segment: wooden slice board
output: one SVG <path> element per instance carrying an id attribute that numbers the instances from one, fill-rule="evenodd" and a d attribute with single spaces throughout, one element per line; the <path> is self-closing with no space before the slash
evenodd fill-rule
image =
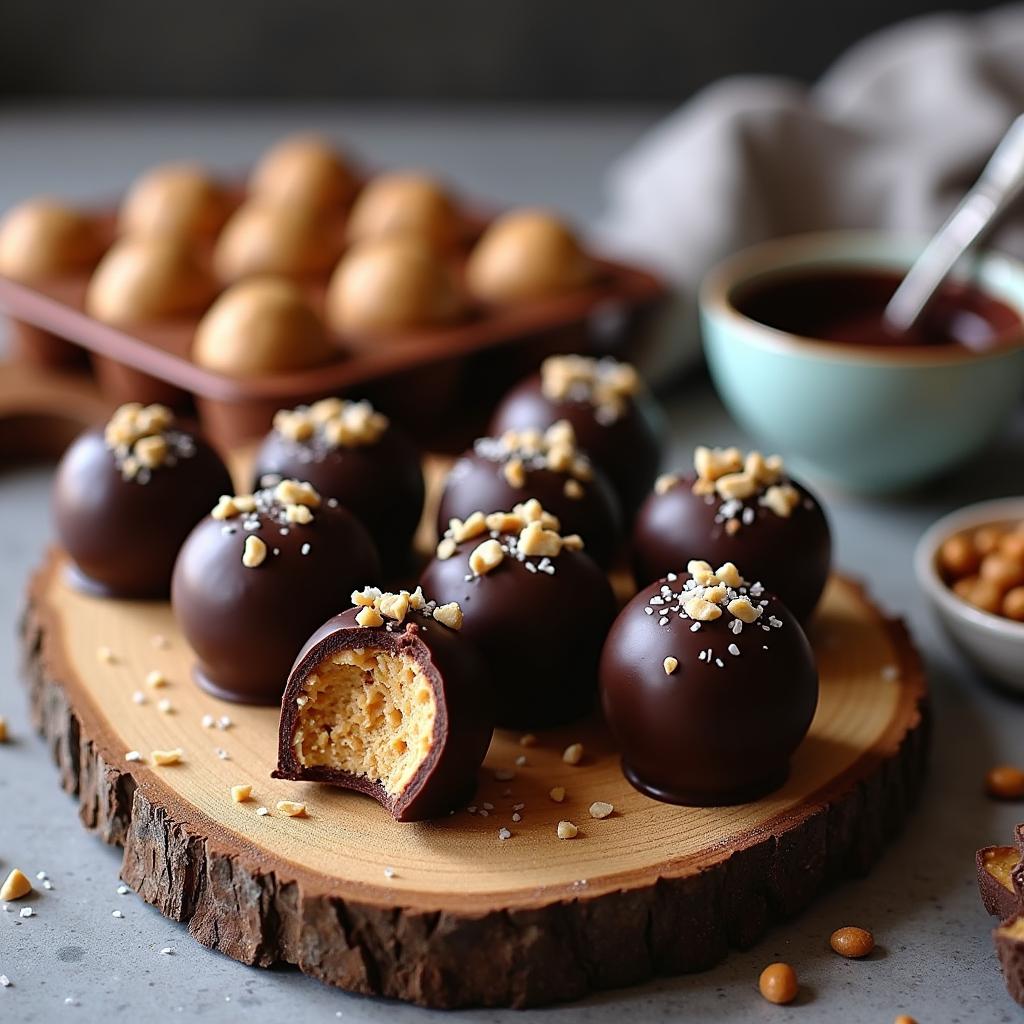
<path id="1" fill-rule="evenodd" d="M 435 1006 L 544 1004 L 665 974 L 703 969 L 760 937 L 772 921 L 795 913 L 832 879 L 865 870 L 906 815 L 921 784 L 927 745 L 926 685 L 918 659 L 902 626 L 881 616 L 857 585 L 833 578 L 812 635 L 821 670 L 821 705 L 784 788 L 766 799 L 740 807 L 691 809 L 659 804 L 633 790 L 623 779 L 609 737 L 598 721 L 541 734 L 537 746 L 521 747 L 518 734 L 497 734 L 481 774 L 475 808 L 432 823 L 399 825 L 369 799 L 317 785 L 270 780 L 276 756 L 276 711 L 220 703 L 190 683 L 190 654 L 164 603 L 119 602 L 85 597 L 64 585 L 64 556 L 54 553 L 32 583 L 24 626 L 28 676 L 37 723 L 51 744 L 66 789 L 78 796 L 85 825 L 124 849 L 123 878 L 147 901 L 187 927 L 198 940 L 244 962 L 264 966 L 284 961 L 339 987 Z M 125 759 L 128 752 L 175 747 L 186 751 L 181 765 L 159 768 Z M 279 799 L 305 801 L 310 816 L 290 819 L 274 810 Z M 233 804 L 228 790 L 237 783 L 253 783 L 253 802 Z M 574 768 L 560 756 L 571 742 L 583 742 L 586 757 Z M 594 821 L 587 811 L 593 800 L 613 803 L 614 816 Z M 579 825 L 579 838 L 559 841 L 555 826 L 563 818 Z M 170 685 L 150 690 L 143 681 L 152 668 L 163 671 Z M 203 728 L 203 715 L 231 716 L 229 729 Z M 557 805 L 547 796 L 552 786 L 565 786 L 566 802 Z M 109 646 L 116 660 L 101 661 L 98 647 Z M 160 697 L 172 701 L 173 713 L 158 710 Z"/>

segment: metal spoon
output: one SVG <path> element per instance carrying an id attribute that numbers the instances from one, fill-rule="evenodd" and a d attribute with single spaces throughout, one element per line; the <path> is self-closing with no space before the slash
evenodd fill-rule
<path id="1" fill-rule="evenodd" d="M 921 316 L 949 273 L 961 258 L 1003 214 L 1024 186 L 1024 115 L 1019 115 L 996 148 L 977 181 L 911 267 L 885 308 L 884 321 L 891 330 L 901 333 L 909 331 Z"/>

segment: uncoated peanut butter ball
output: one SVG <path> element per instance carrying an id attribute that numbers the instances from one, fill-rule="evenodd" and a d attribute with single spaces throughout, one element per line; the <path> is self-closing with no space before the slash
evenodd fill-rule
<path id="1" fill-rule="evenodd" d="M 175 238 L 194 243 L 211 240 L 223 225 L 230 211 L 231 203 L 223 187 L 200 166 L 192 163 L 173 163 L 154 168 L 140 176 L 129 190 L 119 210 L 118 229 L 124 235 L 149 238 Z"/>
<path id="2" fill-rule="evenodd" d="M 33 283 L 67 274 L 78 273 L 91 268 L 101 256 L 101 242 L 95 220 L 74 209 L 49 198 L 37 198 L 21 203 L 7 212 L 0 223 L 0 274 L 25 283 Z"/>
<path id="3" fill-rule="evenodd" d="M 330 281 L 327 296 L 327 320 L 332 329 L 343 334 L 375 333 L 442 326 L 459 317 L 462 305 L 453 270 L 433 246 L 419 238 L 398 235 L 366 240 L 352 247 L 339 263 Z"/>
<path id="4" fill-rule="evenodd" d="M 265 153 L 256 166 L 249 180 L 250 195 L 267 204 L 309 208 L 326 214 L 340 212 L 351 200 L 357 188 L 357 181 L 344 156 L 326 139 L 313 135 L 299 135 L 284 139 Z"/>
<path id="5" fill-rule="evenodd" d="M 229 288 L 216 301 L 197 326 L 192 351 L 193 361 L 206 368 L 229 376 L 242 377 L 301 370 L 326 363 L 339 355 L 330 342 L 322 323 L 301 289 L 286 279 L 266 276 L 248 279 Z"/>
<path id="6" fill-rule="evenodd" d="M 470 254 L 466 269 L 467 284 L 473 297 L 485 303 L 503 304 L 541 299 L 570 292 L 587 284 L 593 278 L 595 267 L 570 229 L 558 217 L 543 210 L 526 209 L 513 211 L 495 220 L 486 230 Z"/>
<path id="7" fill-rule="evenodd" d="M 458 231 L 458 218 L 451 199 L 440 183 L 425 174 L 414 172 L 396 172 L 377 176 L 363 188 L 353 205 L 346 228 L 347 239 L 351 242 L 396 235 L 407 235 L 422 239 L 440 248 L 451 246 L 455 242 Z"/>
<path id="8" fill-rule="evenodd" d="M 198 261 L 191 247 L 180 239 L 126 237 L 114 244 L 103 257 L 90 280 L 85 300 L 86 311 L 98 320 L 114 325 L 139 324 L 194 315 L 206 308 L 216 291 L 212 277 Z"/>

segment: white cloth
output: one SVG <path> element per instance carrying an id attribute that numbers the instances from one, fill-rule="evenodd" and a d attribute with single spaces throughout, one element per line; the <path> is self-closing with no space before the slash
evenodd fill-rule
<path id="1" fill-rule="evenodd" d="M 703 274 L 720 259 L 747 245 L 772 237 L 827 228 L 888 228 L 929 233 L 939 225 L 972 182 L 1014 117 L 1024 109 L 1024 4 L 1014 4 L 976 16 L 934 15 L 884 30 L 851 48 L 812 89 L 776 76 L 729 78 L 702 91 L 650 132 L 612 168 L 608 181 L 609 208 L 595 229 L 595 241 L 609 251 L 647 265 L 661 273 L 677 290 L 646 371 L 655 380 L 698 358 L 694 296 Z M 1024 257 L 1024 216 L 994 235 L 995 246 Z"/>

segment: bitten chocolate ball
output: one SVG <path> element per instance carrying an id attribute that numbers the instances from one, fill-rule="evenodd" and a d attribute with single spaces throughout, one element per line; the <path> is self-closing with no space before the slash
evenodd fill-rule
<path id="1" fill-rule="evenodd" d="M 782 458 L 753 452 L 745 457 L 738 449 L 696 448 L 694 471 L 682 476 L 662 475 L 637 517 L 633 534 L 634 568 L 639 585 L 658 578 L 700 553 L 718 564 L 729 560 L 743 566 L 751 578 L 767 581 L 801 623 L 811 618 L 829 576 L 831 557 L 830 527 L 820 504 L 807 489 L 787 475 Z"/>
<path id="2" fill-rule="evenodd" d="M 131 187 L 121 206 L 118 217 L 118 229 L 124 235 L 149 238 L 173 238 L 189 242 L 210 241 L 223 225 L 230 211 L 230 201 L 224 189 L 198 165 L 186 163 L 157 166 L 139 177 Z"/>
<path id="3" fill-rule="evenodd" d="M 209 309 L 197 326 L 191 356 L 197 364 L 226 375 L 240 377 L 302 370 L 337 359 L 340 355 L 328 338 L 324 326 L 301 289 L 284 278 L 259 277 L 245 280 L 227 289 Z"/>
<path id="4" fill-rule="evenodd" d="M 327 294 L 327 321 L 334 330 L 343 334 L 375 333 L 441 326 L 456 319 L 461 312 L 462 306 L 453 270 L 432 246 L 420 239 L 406 236 L 391 236 L 362 242 L 352 247 L 339 263 L 330 281 Z"/>
<path id="5" fill-rule="evenodd" d="M 607 577 L 585 551 L 580 537 L 560 535 L 558 521 L 532 499 L 509 512 L 475 513 L 462 522 L 453 522 L 438 545 L 437 554 L 422 574 L 421 586 L 440 603 L 457 602 L 464 614 L 463 633 L 483 654 L 496 696 L 496 724 L 509 728 L 543 728 L 579 719 L 591 709 L 596 693 L 596 670 L 601 644 L 615 613 L 615 600 Z"/>
<path id="6" fill-rule="evenodd" d="M 230 475 L 217 455 L 203 440 L 178 428 L 171 412 L 163 406 L 130 404 L 119 407 L 104 430 L 89 430 L 78 437 L 66 451 L 57 470 L 53 501 L 58 537 L 75 565 L 70 577 L 76 586 L 88 592 L 113 597 L 165 597 L 169 592 L 174 561 L 185 538 L 220 495 L 231 489 Z"/>
<path id="7" fill-rule="evenodd" d="M 0 274 L 25 283 L 36 283 L 47 279 L 88 270 L 99 260 L 102 244 L 95 220 L 79 212 L 50 199 L 35 199 L 20 204 L 7 212 L 0 223 Z"/>
<path id="8" fill-rule="evenodd" d="M 558 218 L 544 211 L 528 209 L 512 211 L 499 218 L 488 227 L 470 254 L 466 268 L 467 285 L 472 295 L 481 302 L 503 304 L 543 299 L 573 291 L 587 284 L 594 277 L 594 265 L 583 251 L 571 230 Z"/>
<path id="9" fill-rule="evenodd" d="M 340 212 L 350 201 L 357 187 L 356 179 L 345 158 L 326 140 L 310 134 L 286 138 L 267 151 L 256 166 L 249 180 L 249 193 L 264 203 L 289 207 L 304 207 L 324 213 Z"/>
<path id="10" fill-rule="evenodd" d="M 101 259 L 90 281 L 85 299 L 85 310 L 95 318 L 112 325 L 125 326 L 196 315 L 210 303 L 216 290 L 213 278 L 198 262 L 191 248 L 183 241 L 167 238 L 124 238 L 113 245 Z"/>
<path id="11" fill-rule="evenodd" d="M 442 249 L 454 245 L 458 235 L 458 218 L 450 198 L 440 183 L 426 175 L 409 172 L 397 172 L 376 176 L 362 189 L 353 205 L 346 227 L 347 238 L 351 242 L 397 235 L 414 236 Z"/>
<path id="12" fill-rule="evenodd" d="M 543 362 L 540 374 L 526 379 L 505 396 L 491 418 L 489 433 L 497 437 L 508 430 L 545 429 L 558 420 L 568 420 L 575 430 L 577 441 L 595 465 L 602 469 L 618 494 L 625 518 L 630 521 L 655 480 L 662 454 L 662 415 L 632 366 L 609 358 L 597 359 L 580 356 L 552 356 Z"/>
<path id="13" fill-rule="evenodd" d="M 238 209 L 225 226 L 218 239 L 213 254 L 213 265 L 219 280 L 231 282 L 256 275 L 277 275 L 299 279 L 329 272 L 340 255 L 340 243 L 323 219 L 307 209 L 254 202 L 248 202 Z"/>
<path id="14" fill-rule="evenodd" d="M 442 606 L 426 601 L 421 591 L 393 593 L 367 588 L 351 595 L 356 606 L 328 620 L 306 643 L 295 662 L 282 701 L 278 763 L 274 777 L 332 784 L 372 796 L 399 821 L 415 821 L 439 817 L 467 805 L 475 791 L 478 773 L 493 733 L 493 707 L 486 668 L 473 645 L 459 632 L 463 616 L 457 604 Z"/>
<path id="15" fill-rule="evenodd" d="M 367 402 L 327 398 L 307 406 L 281 411 L 275 416 L 273 429 L 264 440 L 255 458 L 255 485 L 264 486 L 292 476 L 309 481 L 324 497 L 334 497 L 360 521 L 374 540 L 386 572 L 396 572 L 408 567 L 413 536 L 423 513 L 424 485 L 420 453 L 412 442 Z"/>
<path id="16" fill-rule="evenodd" d="M 455 463 L 446 480 L 438 511 L 438 533 L 442 535 L 452 518 L 465 519 L 475 510 L 485 508 L 508 508 L 535 497 L 546 510 L 556 516 L 565 532 L 577 534 L 584 539 L 587 553 L 600 565 L 608 567 L 621 538 L 622 520 L 617 497 L 601 471 L 592 466 L 586 456 L 576 448 L 575 432 L 567 421 L 560 421 L 546 430 L 510 431 L 499 438 L 481 438 Z"/>
<path id="17" fill-rule="evenodd" d="M 646 587 L 620 612 L 605 642 L 600 665 L 600 684 L 605 718 L 621 751 L 625 776 L 638 790 L 660 801 L 698 806 L 726 805 L 754 800 L 780 787 L 788 776 L 790 758 L 807 733 L 817 705 L 818 675 L 812 650 L 799 623 L 780 600 L 757 583 L 745 581 L 731 562 L 714 571 L 707 562 L 691 561 L 686 573 L 672 574 Z"/>
<path id="18" fill-rule="evenodd" d="M 312 632 L 336 611 L 340 595 L 379 573 L 379 563 L 372 541 L 360 523 L 332 499 L 323 500 L 308 483 L 288 479 L 277 486 L 248 495 L 223 495 L 211 513 L 197 524 L 182 547 L 172 575 L 172 605 L 176 619 L 198 660 L 193 674 L 201 687 L 219 698 L 246 703 L 278 704 L 295 657 Z"/>

